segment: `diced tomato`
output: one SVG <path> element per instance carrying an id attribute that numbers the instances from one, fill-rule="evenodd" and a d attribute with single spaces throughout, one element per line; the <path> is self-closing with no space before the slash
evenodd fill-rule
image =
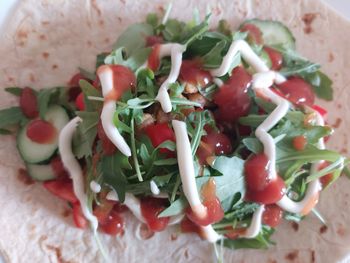
<path id="1" fill-rule="evenodd" d="M 74 193 L 72 181 L 69 179 L 56 179 L 58 180 L 54 180 L 43 182 L 43 186 L 54 195 L 62 199 L 71 203 L 75 203 L 79 201 L 78 200 Z"/>
<path id="2" fill-rule="evenodd" d="M 84 111 L 85 110 L 85 106 L 84 95 L 82 92 L 76 97 L 75 104 L 77 109 L 81 111 Z"/>
<path id="3" fill-rule="evenodd" d="M 202 141 L 196 153 L 197 156 L 201 164 L 205 164 L 208 157 L 214 156 L 215 155 L 219 155 L 228 154 L 232 152 L 232 147 L 230 139 L 224 134 L 219 132 L 212 132 L 210 133 L 209 133 L 205 136 L 203 136 Z"/>
<path id="4" fill-rule="evenodd" d="M 167 226 L 169 222 L 170 218 L 171 217 L 158 217 L 159 214 L 166 208 L 166 204 L 167 200 L 163 199 L 148 197 L 144 197 L 146 198 L 141 199 L 141 212 L 147 223 L 147 224 L 151 230 L 156 232 L 163 231 Z"/>
<path id="5" fill-rule="evenodd" d="M 106 155 L 112 155 L 116 152 L 117 148 L 116 147 L 110 140 L 105 133 L 104 129 L 103 128 L 102 123 L 100 120 L 97 127 L 97 134 L 99 139 L 101 140 L 103 152 Z"/>
<path id="6" fill-rule="evenodd" d="M 102 89 L 101 88 L 101 84 L 98 76 L 96 76 L 92 83 L 93 86 L 98 90 Z"/>
<path id="7" fill-rule="evenodd" d="M 152 143 L 153 147 L 157 147 L 164 142 L 168 140 L 175 142 L 175 135 L 173 130 L 169 127 L 167 123 L 159 123 L 155 124 L 151 124 L 145 127 L 144 130 L 146 134 L 150 139 Z M 160 148 L 160 152 L 166 154 L 170 157 L 174 156 L 174 152 L 166 148 Z"/>
<path id="8" fill-rule="evenodd" d="M 292 143 L 293 143 L 293 147 L 298 151 L 300 151 L 304 150 L 307 144 L 307 138 L 305 136 L 301 135 L 299 136 L 294 137 Z"/>
<path id="9" fill-rule="evenodd" d="M 105 233 L 110 235 L 115 236 L 119 234 L 123 234 L 124 232 L 125 223 L 123 218 L 116 212 L 112 210 L 105 222 L 102 224 L 100 224 L 100 229 Z"/>
<path id="10" fill-rule="evenodd" d="M 320 180 L 322 187 L 322 188 L 326 188 L 333 180 L 334 175 L 332 174 L 334 173 L 330 173 L 328 174 L 327 174 L 321 177 Z M 319 165 L 318 169 L 321 170 L 325 168 L 330 165 L 330 163 L 326 161 L 323 161 L 325 162 L 321 162 L 323 163 Z"/>
<path id="11" fill-rule="evenodd" d="M 259 28 L 253 24 L 251 24 L 247 23 L 242 26 L 240 30 L 242 32 L 248 32 L 248 41 L 251 42 L 258 44 L 263 44 L 262 32 L 261 32 Z"/>
<path id="12" fill-rule="evenodd" d="M 224 235 L 228 238 L 232 240 L 238 239 L 238 238 L 246 233 L 246 228 L 238 228 L 226 227 L 225 230 L 226 230 Z"/>
<path id="13" fill-rule="evenodd" d="M 200 234 L 200 227 L 192 221 L 187 217 L 185 217 L 181 222 L 180 224 L 181 232 L 186 233 L 195 233 Z"/>
<path id="14" fill-rule="evenodd" d="M 103 224 L 107 221 L 108 217 L 112 210 L 114 206 L 117 202 L 111 200 L 103 199 L 101 201 L 100 199 L 100 204 L 95 206 L 93 210 L 93 214 L 95 215 L 98 220 L 99 224 Z"/>
<path id="15" fill-rule="evenodd" d="M 77 227 L 83 229 L 84 229 L 88 226 L 88 222 L 86 218 L 84 216 L 82 212 L 81 207 L 79 202 L 75 203 L 73 203 L 73 220 L 76 226 Z"/>
<path id="16" fill-rule="evenodd" d="M 155 45 L 154 45 L 150 54 L 148 58 L 148 69 L 149 67 L 152 71 L 156 71 L 159 68 L 160 64 L 160 59 L 159 54 L 160 50 L 160 46 L 161 45 L 157 44 Z"/>
<path id="17" fill-rule="evenodd" d="M 193 60 L 183 60 L 181 65 L 180 74 L 180 79 L 185 82 L 192 84 L 196 86 L 199 85 L 202 87 L 206 86 L 208 84 L 212 81 L 212 77 L 209 71 L 203 70 L 201 61 L 197 59 Z"/>
<path id="18" fill-rule="evenodd" d="M 26 132 L 27 137 L 34 142 L 41 144 L 45 144 L 52 143 L 57 137 L 57 131 L 55 127 L 49 122 L 42 120 L 37 119 L 30 122 L 27 127 Z"/>
<path id="19" fill-rule="evenodd" d="M 328 112 L 327 111 L 327 110 L 319 105 L 314 104 L 312 107 L 315 111 L 316 111 L 324 118 L 325 118 Z"/>
<path id="20" fill-rule="evenodd" d="M 275 70 L 277 71 L 281 69 L 282 67 L 283 61 L 283 57 L 281 53 L 274 49 L 270 47 L 265 46 L 264 49 L 267 53 L 270 59 L 272 66 L 271 65 L 271 70 Z"/>
<path id="21" fill-rule="evenodd" d="M 203 202 L 202 204 L 206 207 L 207 211 L 207 215 L 205 217 L 201 218 L 196 215 L 191 208 L 188 208 L 186 212 L 187 217 L 191 220 L 198 225 L 203 226 L 205 226 L 221 221 L 224 216 L 224 212 L 219 199 L 217 198 L 216 193 L 216 185 L 214 179 L 210 179 L 207 183 L 202 186 L 201 193 L 203 198 Z"/>
<path id="22" fill-rule="evenodd" d="M 70 87 L 79 87 L 79 81 L 82 80 L 90 81 L 86 78 L 82 75 L 83 74 L 78 73 L 76 74 L 72 77 L 68 83 Z"/>
<path id="23" fill-rule="evenodd" d="M 75 102 L 76 99 L 81 92 L 81 88 L 79 87 L 70 87 L 68 91 L 68 99 L 70 102 L 73 101 Z"/>
<path id="24" fill-rule="evenodd" d="M 38 108 L 37 98 L 34 92 L 31 88 L 27 87 L 25 87 L 22 91 L 20 97 L 20 102 L 19 100 L 20 107 L 24 115 L 29 118 L 35 118 L 37 117 L 39 113 Z"/>
<path id="25" fill-rule="evenodd" d="M 105 98 L 107 100 L 109 100 L 116 101 L 120 99 L 124 92 L 135 87 L 136 83 L 136 78 L 132 70 L 131 70 L 127 67 L 120 65 L 103 65 L 98 68 L 97 73 L 99 75 L 103 73 L 103 71 L 108 70 L 112 70 L 113 74 L 113 88 Z"/>
<path id="26" fill-rule="evenodd" d="M 278 85 L 279 90 L 283 93 L 286 99 L 297 105 L 306 105 L 310 106 L 314 105 L 315 97 L 315 95 L 313 91 L 311 86 L 306 81 L 299 77 L 291 77 L 286 81 Z"/>
<path id="27" fill-rule="evenodd" d="M 252 79 L 251 75 L 242 67 L 236 67 L 232 72 L 230 79 L 216 92 L 213 99 L 214 103 L 218 105 L 218 109 L 216 115 L 218 122 L 228 122 L 230 123 L 236 121 L 240 117 L 247 115 L 249 111 L 251 103 L 251 100 L 247 92 Z"/>
<path id="28" fill-rule="evenodd" d="M 280 224 L 282 219 L 283 213 L 283 211 L 279 206 L 275 205 L 269 205 L 265 206 L 265 209 L 263 213 L 263 223 L 270 226 L 271 227 L 275 227 Z"/>
<path id="29" fill-rule="evenodd" d="M 162 36 L 152 35 L 151 36 L 147 36 L 146 39 L 146 45 L 147 47 L 151 47 L 156 45 L 158 44 L 162 44 L 163 42 L 164 41 Z"/>
<path id="30" fill-rule="evenodd" d="M 54 172 L 56 177 L 59 178 L 64 178 L 62 177 L 68 178 L 68 174 L 64 167 L 64 166 L 60 157 L 61 156 L 57 156 L 53 158 L 52 158 L 50 162 L 50 166 L 51 166 Z"/>

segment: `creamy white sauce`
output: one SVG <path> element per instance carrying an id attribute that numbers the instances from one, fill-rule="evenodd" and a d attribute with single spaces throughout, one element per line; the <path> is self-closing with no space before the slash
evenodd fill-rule
<path id="1" fill-rule="evenodd" d="M 262 221 L 262 217 L 264 210 L 264 205 L 262 205 L 254 212 L 250 226 L 247 228 L 244 234 L 240 235 L 240 237 L 245 238 L 252 238 L 256 237 L 259 233 L 261 229 Z"/>
<path id="2" fill-rule="evenodd" d="M 84 180 L 83 172 L 72 151 L 72 138 L 78 124 L 82 121 L 80 117 L 75 117 L 60 131 L 58 142 L 59 150 L 62 162 L 65 168 L 68 171 L 73 182 L 73 186 L 74 192 L 80 203 L 82 211 L 86 219 L 90 221 L 93 231 L 96 232 L 98 227 L 98 222 L 96 218 L 90 211 L 87 205 L 88 201 L 84 188 L 85 187 Z"/>
<path id="3" fill-rule="evenodd" d="M 95 193 L 99 193 L 101 190 L 101 185 L 96 182 L 97 181 L 92 180 L 90 183 L 90 187 L 91 191 L 93 191 Z"/>
<path id="4" fill-rule="evenodd" d="M 213 228 L 212 225 L 207 225 L 209 226 L 200 226 L 202 236 L 209 242 L 211 243 L 215 243 L 223 237 L 216 232 Z"/>
<path id="5" fill-rule="evenodd" d="M 201 202 L 199 194 L 197 190 L 195 179 L 195 174 L 192 154 L 191 147 L 187 132 L 186 123 L 182 121 L 172 120 L 172 125 L 174 129 L 176 140 L 177 157 L 178 161 L 179 170 L 182 183 L 182 187 L 187 200 L 192 210 L 197 216 L 201 218 L 205 217 L 207 213 L 207 209 Z"/>
<path id="6" fill-rule="evenodd" d="M 160 190 L 157 185 L 152 179 L 150 182 L 150 187 L 152 194 L 157 196 L 158 195 L 160 194 Z"/>
<path id="7" fill-rule="evenodd" d="M 245 61 L 255 69 L 255 71 L 260 72 L 264 72 L 269 71 L 269 69 L 264 62 L 259 57 L 250 47 L 244 40 L 235 40 L 231 45 L 227 53 L 223 59 L 222 63 L 218 69 L 215 69 L 210 71 L 213 76 L 217 76 L 218 77 L 223 76 L 228 73 L 229 68 L 230 69 L 232 61 L 236 54 L 240 52 L 241 55 Z"/>
<path id="8" fill-rule="evenodd" d="M 114 124 L 113 121 L 114 114 L 116 110 L 116 102 L 111 100 L 104 102 L 101 114 L 101 119 L 102 125 L 107 137 L 111 140 L 114 145 L 126 156 L 131 156 L 131 152 L 130 148 L 123 137 L 120 134 L 118 130 Z M 101 83 L 103 96 L 105 99 L 113 89 L 113 84 L 114 82 L 113 77 L 113 73 L 112 69 L 108 66 L 104 65 L 99 68 L 97 72 L 99 78 Z"/>
<path id="9" fill-rule="evenodd" d="M 166 113 L 170 112 L 172 108 L 170 97 L 168 91 L 169 85 L 173 83 L 177 80 L 179 75 L 182 62 L 182 53 L 186 50 L 186 46 L 175 43 L 170 43 L 168 44 L 164 44 L 160 46 L 159 55 L 159 59 L 160 59 L 166 56 L 171 56 L 171 69 L 168 78 L 164 81 L 159 89 L 156 99 L 160 103 L 163 110 Z"/>

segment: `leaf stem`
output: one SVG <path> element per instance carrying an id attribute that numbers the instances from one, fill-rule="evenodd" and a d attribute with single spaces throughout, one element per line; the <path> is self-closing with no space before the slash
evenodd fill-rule
<path id="1" fill-rule="evenodd" d="M 135 140 L 135 135 L 134 122 L 134 118 L 132 118 L 131 121 L 131 145 L 132 155 L 136 172 L 138 180 L 141 182 L 143 181 L 142 175 L 141 173 L 139 164 L 137 156 Z"/>

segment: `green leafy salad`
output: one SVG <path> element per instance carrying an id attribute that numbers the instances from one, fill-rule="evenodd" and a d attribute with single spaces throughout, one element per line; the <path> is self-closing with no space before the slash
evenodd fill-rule
<path id="1" fill-rule="evenodd" d="M 324 143 L 334 130 L 323 123 L 328 111 L 315 104 L 315 99 L 332 100 L 332 81 L 320 70 L 320 66 L 299 55 L 295 49 L 295 40 L 289 29 L 279 22 L 254 19 L 243 22 L 236 30 L 232 31 L 226 21 L 222 20 L 216 28 L 209 28 L 210 14 L 202 22 L 195 19 L 187 23 L 174 19 L 161 22 L 157 14 L 148 14 L 146 22 L 131 25 L 119 36 L 111 52 L 99 54 L 96 61 L 96 71 L 81 70 L 69 80 L 69 86 L 44 89 L 10 87 L 5 90 L 18 97 L 19 105 L 0 110 L 0 132 L 4 135 L 16 134 L 18 151 L 26 167 L 23 172 L 54 195 L 70 204 L 75 225 L 82 229 L 90 227 L 110 235 L 119 235 L 128 229 L 123 213 L 129 210 L 154 233 L 173 225 L 182 233 L 194 233 L 214 244 L 221 243 L 230 248 L 266 248 L 273 243 L 271 236 L 276 226 L 283 220 L 299 221 L 310 213 L 314 213 L 323 221 L 322 217 L 315 208 L 321 191 L 332 184 L 346 169 L 349 160 L 336 152 L 326 149 Z"/>

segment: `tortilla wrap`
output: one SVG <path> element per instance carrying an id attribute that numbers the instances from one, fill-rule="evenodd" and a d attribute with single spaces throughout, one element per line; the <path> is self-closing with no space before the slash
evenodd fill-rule
<path id="1" fill-rule="evenodd" d="M 93 69 L 96 55 L 102 51 L 109 51 L 118 35 L 130 24 L 144 20 L 148 12 L 160 12 L 167 1 L 131 1 L 123 0 L 87 1 L 80 0 L 70 1 L 24 0 L 20 5 L 0 40 L 0 109 L 16 104 L 17 100 L 2 89 L 8 86 L 14 86 L 40 88 L 65 85 L 79 67 Z M 319 102 L 329 110 L 328 122 L 337 128 L 335 134 L 328 143 L 328 147 L 347 154 L 349 134 L 346 127 L 350 127 L 349 98 L 350 75 L 347 71 L 350 67 L 350 23 L 341 17 L 317 0 L 301 0 L 293 1 L 283 0 L 217 1 L 211 0 L 202 5 L 197 1 L 174 1 L 171 17 L 186 20 L 191 19 L 193 9 L 198 8 L 203 17 L 208 4 L 212 9 L 211 23 L 215 24 L 221 19 L 226 19 L 232 27 L 236 28 L 245 18 L 255 18 L 280 20 L 290 28 L 297 40 L 297 50 L 306 57 L 321 64 L 324 70 L 334 81 L 335 97 L 333 102 Z M 18 169 L 24 165 L 17 153 L 14 136 L 0 136 L 0 250 L 7 262 L 103 262 L 102 258 L 90 232 L 74 228 L 71 216 L 67 216 L 68 205 L 49 193 L 39 184 L 26 185 L 17 178 Z M 266 251 L 252 250 L 224 251 L 225 262 L 350 262 L 350 180 L 343 176 L 334 185 L 322 193 L 320 202 L 317 208 L 327 221 L 329 227 L 325 229 L 315 216 L 311 215 L 298 226 L 286 221 L 279 226 L 273 237 L 277 245 Z M 195 235 L 181 235 L 175 227 L 157 234 L 146 240 L 139 240 L 135 235 L 140 223 L 130 215 L 126 218 L 127 225 L 125 235 L 117 238 L 101 234 L 102 240 L 113 262 L 185 262 L 214 262 L 212 246 Z"/>

